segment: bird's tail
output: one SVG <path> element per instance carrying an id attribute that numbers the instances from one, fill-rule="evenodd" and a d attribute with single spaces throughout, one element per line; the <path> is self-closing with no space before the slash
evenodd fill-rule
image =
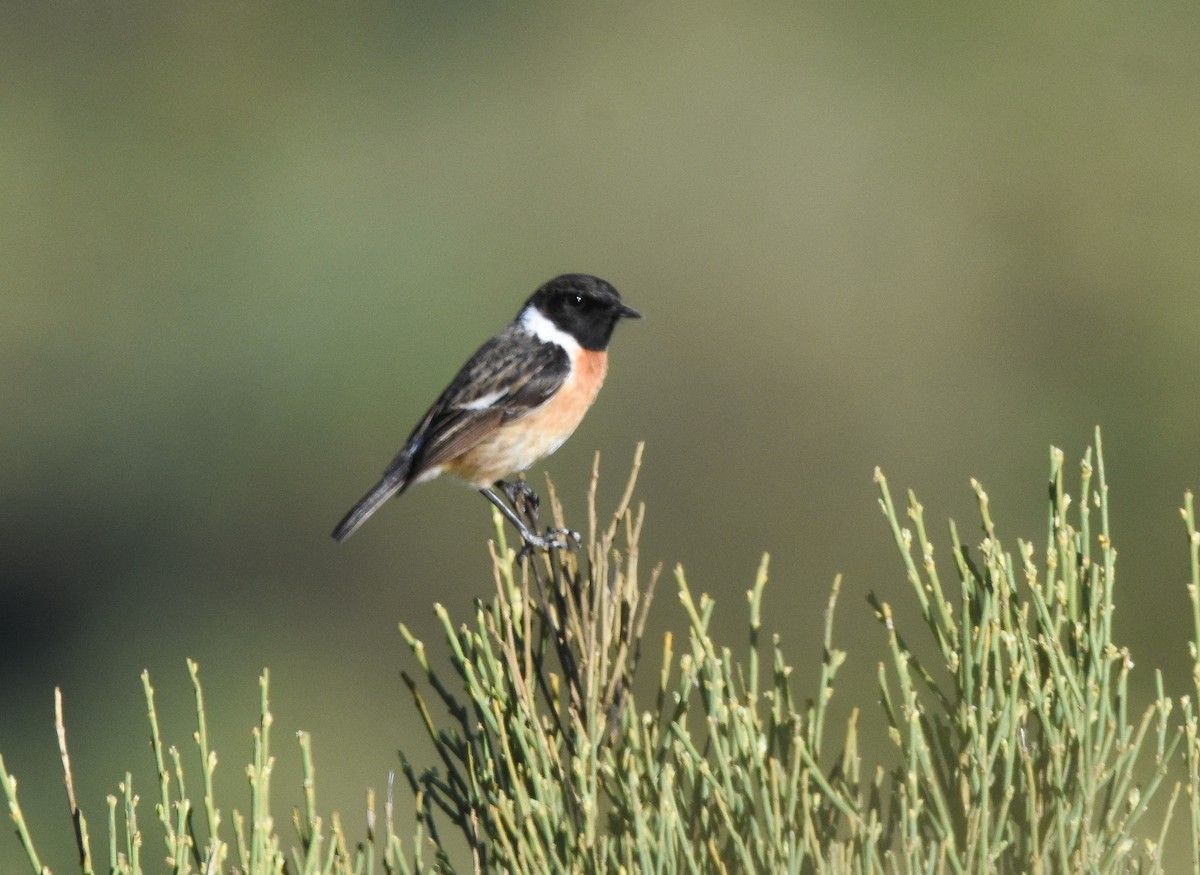
<path id="1" fill-rule="evenodd" d="M 332 536 L 336 541 L 341 542 L 352 534 L 387 500 L 403 491 L 408 484 L 409 464 L 393 464 L 378 483 L 351 509 L 332 532 Z"/>

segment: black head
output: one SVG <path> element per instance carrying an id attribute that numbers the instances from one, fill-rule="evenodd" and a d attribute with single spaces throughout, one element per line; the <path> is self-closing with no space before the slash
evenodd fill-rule
<path id="1" fill-rule="evenodd" d="M 603 350 L 607 348 L 616 323 L 622 318 L 641 318 L 641 314 L 622 303 L 620 295 L 614 287 L 604 280 L 586 274 L 565 274 L 552 279 L 536 291 L 525 306 L 533 306 L 559 329 L 575 338 L 585 350 Z"/>

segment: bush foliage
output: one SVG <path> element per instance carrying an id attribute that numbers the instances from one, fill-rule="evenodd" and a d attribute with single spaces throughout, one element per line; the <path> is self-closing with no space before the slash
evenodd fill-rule
<path id="1" fill-rule="evenodd" d="M 400 762 L 418 812 L 411 830 L 396 827 L 390 784 L 380 818 L 370 794 L 367 836 L 351 843 L 334 813 L 326 822 L 315 809 L 311 747 L 300 733 L 304 800 L 285 839 L 270 811 L 271 720 L 264 672 L 246 812 L 232 811 L 229 824 L 214 797 L 202 691 L 195 663 L 188 662 L 197 700 L 197 757 L 161 743 L 151 683 L 144 675 L 157 788 L 151 819 L 139 810 L 130 775 L 109 800 L 101 860 L 93 856 L 91 830 L 74 797 L 60 703 L 58 731 L 81 871 L 214 873 L 607 872 L 688 873 L 1055 872 L 1165 872 L 1161 849 L 1184 791 L 1193 849 L 1200 840 L 1200 735 L 1193 701 L 1159 696 L 1139 712 L 1129 701 L 1130 653 L 1112 638 L 1116 555 L 1110 536 L 1108 496 L 1099 432 L 1079 467 L 1079 501 L 1068 496 L 1063 454 L 1052 449 L 1046 543 L 1000 542 L 981 486 L 974 484 L 983 528 L 982 543 L 965 545 L 951 522 L 947 549 L 937 554 L 915 494 L 899 512 L 882 472 L 876 474 L 882 508 L 923 623 L 902 633 L 888 602 L 871 599 L 890 657 L 878 670 L 879 702 L 894 748 L 860 751 L 855 707 L 846 725 L 831 725 L 826 712 L 845 653 L 834 645 L 835 579 L 823 625 L 823 656 L 812 697 L 800 699 L 778 635 L 765 642 L 760 619 L 769 565 L 765 556 L 750 592 L 748 639 L 736 648 L 717 644 L 709 633 L 715 602 L 692 591 L 681 568 L 673 576 L 687 627 L 680 643 L 670 633 L 652 647 L 644 632 L 660 569 L 644 572 L 638 550 L 645 509 L 632 501 L 641 447 L 626 489 L 611 516 L 597 517 L 594 470 L 585 550 L 516 555 L 497 516 L 492 595 L 460 624 L 438 606 L 451 668 L 438 673 L 422 642 L 400 626 L 418 669 L 404 676 L 436 752 L 434 763 Z M 1200 690 L 1200 540 L 1190 493 L 1183 510 L 1193 575 L 1187 591 L 1197 625 L 1191 653 Z M 16 782 L 0 761 L 0 779 L 33 873 L 46 873 L 17 801 Z M 560 526 L 563 514 L 551 487 L 549 503 Z M 184 788 L 203 788 L 194 803 Z M 184 761 L 199 762 L 198 780 Z"/>

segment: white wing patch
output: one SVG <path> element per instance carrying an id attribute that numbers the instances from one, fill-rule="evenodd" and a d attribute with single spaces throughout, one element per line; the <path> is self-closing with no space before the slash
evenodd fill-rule
<path id="1" fill-rule="evenodd" d="M 477 398 L 466 404 L 462 405 L 462 409 L 473 410 L 483 410 L 490 407 L 506 393 L 502 390 L 488 393 Z"/>

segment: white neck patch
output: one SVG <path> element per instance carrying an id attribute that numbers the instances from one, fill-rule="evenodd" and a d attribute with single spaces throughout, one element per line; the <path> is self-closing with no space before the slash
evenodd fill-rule
<path id="1" fill-rule="evenodd" d="M 531 305 L 524 309 L 517 320 L 521 327 L 544 343 L 553 343 L 562 347 L 573 360 L 581 348 L 577 340 L 572 336 L 558 327 L 535 307 Z"/>

